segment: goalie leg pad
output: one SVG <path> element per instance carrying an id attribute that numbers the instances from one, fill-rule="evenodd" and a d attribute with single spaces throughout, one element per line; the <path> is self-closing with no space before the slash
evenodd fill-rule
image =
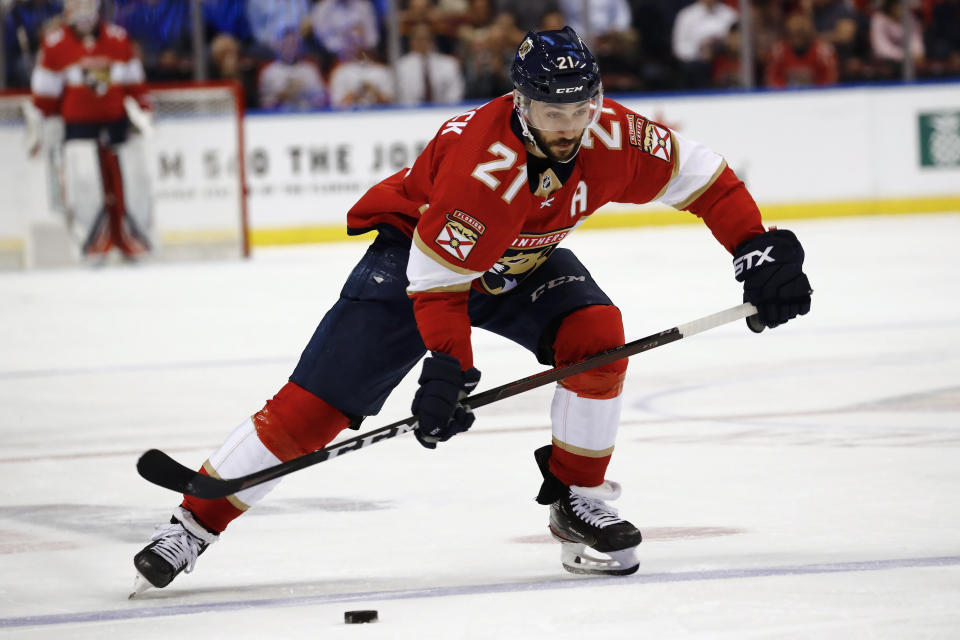
<path id="1" fill-rule="evenodd" d="M 63 148 L 62 173 L 64 202 L 75 232 L 81 238 L 90 237 L 95 223 L 105 206 L 102 174 L 96 141 L 88 139 L 70 139 L 65 142 Z"/>
<path id="2" fill-rule="evenodd" d="M 125 176 L 122 170 L 117 151 L 110 147 L 99 147 L 99 156 L 103 181 L 104 198 L 109 215 L 112 241 L 126 256 L 134 256 L 149 252 L 150 243 L 140 225 L 132 216 L 127 207 Z M 143 222 L 149 223 L 149 219 Z"/>
<path id="3" fill-rule="evenodd" d="M 148 150 L 146 141 L 139 135 L 132 135 L 124 142 L 114 147 L 117 158 L 120 178 L 122 182 L 123 204 L 128 225 L 138 240 L 149 245 L 155 245 L 155 238 L 152 183 L 147 164 Z"/>
<path id="4" fill-rule="evenodd" d="M 549 470 L 565 485 L 596 486 L 602 483 L 613 451 L 622 407 L 622 386 L 627 364 L 626 359 L 563 380 L 556 388 L 551 410 L 553 450 Z M 620 346 L 625 342 L 621 314 L 615 306 L 592 305 L 578 310 L 566 317 L 559 327 L 554 344 L 555 360 L 559 366 L 577 362 L 597 353 Z"/>

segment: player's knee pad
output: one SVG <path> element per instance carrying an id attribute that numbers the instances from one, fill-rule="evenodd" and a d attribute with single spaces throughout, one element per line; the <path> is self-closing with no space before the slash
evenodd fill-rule
<path id="1" fill-rule="evenodd" d="M 553 345 L 556 366 L 562 366 L 578 362 L 598 353 L 624 344 L 624 332 L 621 314 L 617 307 L 608 305 L 593 305 L 576 310 L 563 319 L 558 329 Z M 561 381 L 562 386 L 584 397 L 599 399 L 613 398 L 620 394 L 627 366 L 627 359 L 623 359 L 586 372 L 572 376 Z"/>
<path id="2" fill-rule="evenodd" d="M 293 383 L 289 382 L 252 417 L 260 441 L 281 461 L 301 456 L 326 446 L 334 437 L 351 424 L 351 418 L 320 398 Z"/>

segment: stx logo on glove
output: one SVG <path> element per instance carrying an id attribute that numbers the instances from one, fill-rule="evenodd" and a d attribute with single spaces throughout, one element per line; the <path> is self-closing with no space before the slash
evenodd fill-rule
<path id="1" fill-rule="evenodd" d="M 735 276 L 739 276 L 743 271 L 763 264 L 766 262 L 775 262 L 775 260 L 770 254 L 773 248 L 772 244 L 762 251 L 756 250 L 739 257 L 734 260 Z M 754 263 L 754 258 L 758 259 Z"/>

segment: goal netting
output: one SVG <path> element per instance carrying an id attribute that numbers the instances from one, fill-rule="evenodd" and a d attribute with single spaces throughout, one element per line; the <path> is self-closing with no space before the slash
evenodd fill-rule
<path id="1" fill-rule="evenodd" d="M 244 173 L 243 103 L 239 88 L 231 83 L 208 83 L 200 85 L 151 85 L 149 89 L 155 106 L 153 133 L 148 136 L 131 136 L 130 143 L 142 157 L 143 174 L 139 183 L 149 185 L 137 195 L 152 204 L 154 253 L 151 259 L 166 260 L 216 258 L 246 256 L 249 252 Z M 22 93 L 0 94 L 0 221 L 0 269 L 57 266 L 73 263 L 79 259 L 79 244 L 67 231 L 67 216 L 62 197 L 60 149 L 52 148 L 31 159 L 26 150 L 26 124 L 23 107 L 29 96 Z"/>

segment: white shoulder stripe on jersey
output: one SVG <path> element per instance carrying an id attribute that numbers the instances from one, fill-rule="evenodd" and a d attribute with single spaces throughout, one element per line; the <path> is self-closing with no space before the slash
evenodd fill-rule
<path id="1" fill-rule="evenodd" d="M 657 199 L 663 203 L 681 209 L 693 202 L 716 178 L 725 165 L 723 158 L 702 144 L 689 140 L 674 132 L 675 149 L 679 148 L 678 160 L 679 166 L 676 176 L 670 181 L 665 190 Z"/>
<path id="2" fill-rule="evenodd" d="M 31 90 L 36 96 L 53 97 L 59 97 L 63 91 L 64 85 L 64 77 L 62 72 L 56 72 L 42 66 L 36 65 L 31 76 Z"/>
<path id="3" fill-rule="evenodd" d="M 139 84 L 145 81 L 145 76 L 142 65 L 139 59 L 134 58 L 126 62 L 116 62 L 111 65 L 111 81 L 118 84 L 130 85 Z"/>
<path id="4" fill-rule="evenodd" d="M 461 269 L 449 264 L 433 251 L 424 243 L 415 229 L 407 269 L 407 277 L 409 282 L 408 293 L 413 293 L 431 291 L 446 291 L 467 290 L 473 280 L 483 273 L 465 269 Z"/>

